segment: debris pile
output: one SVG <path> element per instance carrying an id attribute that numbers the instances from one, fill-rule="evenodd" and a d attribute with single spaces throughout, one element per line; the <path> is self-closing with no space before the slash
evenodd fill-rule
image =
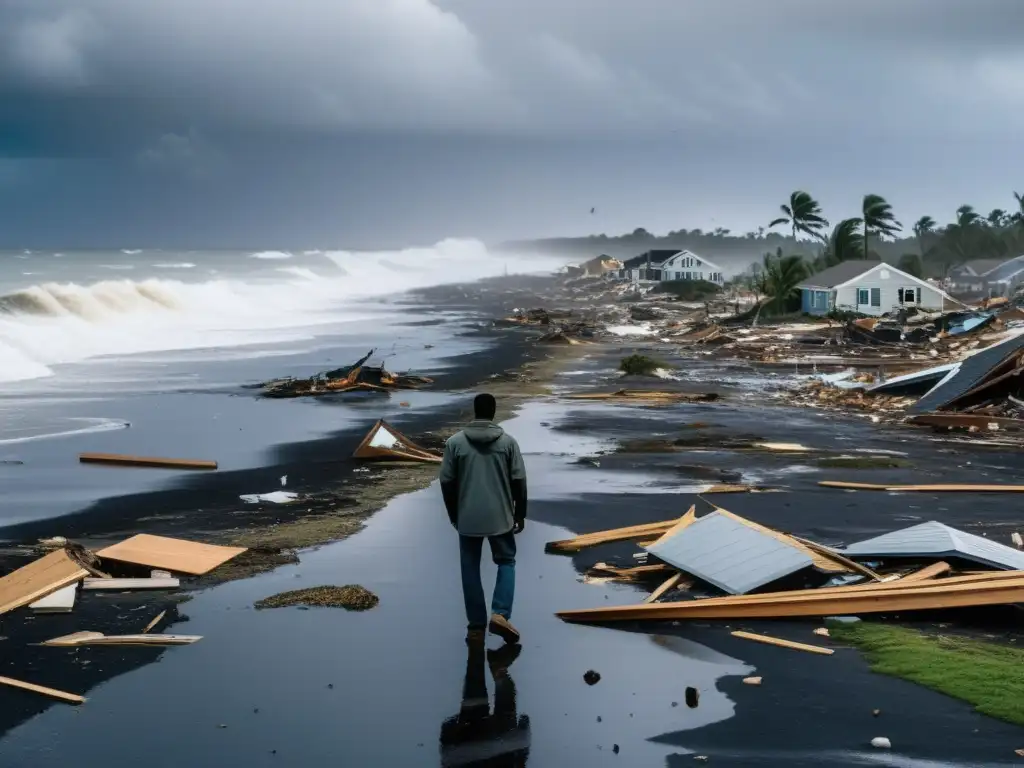
<path id="1" fill-rule="evenodd" d="M 60 537 L 44 540 L 40 547 L 50 550 L 47 554 L 0 578 L 0 615 L 26 606 L 35 614 L 72 613 L 79 591 L 122 591 L 179 588 L 180 580 L 171 576 L 171 571 L 193 575 L 202 575 L 245 552 L 246 548 L 218 546 L 147 534 L 140 534 L 93 553 Z M 201 636 L 149 633 L 166 616 L 164 611 L 135 634 L 109 636 L 95 631 L 81 631 L 43 641 L 42 646 L 72 648 L 84 645 L 185 645 L 198 641 Z M 69 703 L 80 704 L 86 701 L 82 696 L 9 678 L 1 677 L 0 684 L 46 695 Z M 101 564 L 104 569 L 137 566 L 153 569 L 148 578 L 115 578 L 99 568 Z"/>
<path id="2" fill-rule="evenodd" d="M 318 396 L 357 391 L 384 392 L 399 390 L 415 389 L 432 383 L 432 379 L 425 377 L 392 373 L 386 370 L 383 365 L 375 366 L 365 365 L 376 350 L 372 350 L 353 365 L 319 373 L 307 379 L 285 378 L 272 380 L 259 385 L 265 398 L 290 398 L 308 396 Z"/>
<path id="3" fill-rule="evenodd" d="M 765 527 L 718 507 L 699 518 L 693 506 L 681 518 L 582 535 L 572 539 L 548 543 L 548 553 L 571 553 L 616 541 L 637 541 L 642 565 L 626 568 L 598 562 L 591 570 L 594 575 L 634 582 L 653 577 L 661 582 L 641 604 L 559 612 L 566 621 L 602 623 L 615 621 L 708 619 L 779 618 L 890 613 L 1018 603 L 1024 601 L 1024 552 L 933 521 L 850 544 L 841 550 Z M 747 637 L 761 642 L 786 643 L 772 638 Z"/>
<path id="4" fill-rule="evenodd" d="M 378 420 L 371 429 L 353 453 L 353 458 L 373 460 L 400 460 L 424 462 L 440 462 L 443 458 L 438 454 L 421 447 L 383 420 Z"/>

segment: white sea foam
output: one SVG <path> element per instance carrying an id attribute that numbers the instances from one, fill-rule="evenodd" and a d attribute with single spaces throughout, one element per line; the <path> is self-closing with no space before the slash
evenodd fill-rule
<path id="1" fill-rule="evenodd" d="M 349 300 L 391 294 L 418 287 L 466 281 L 502 274 L 507 262 L 488 253 L 482 242 L 449 239 L 432 247 L 389 252 L 328 252 L 311 266 L 277 267 L 278 279 L 267 279 L 265 272 L 252 279 L 215 276 L 204 282 L 186 282 L 162 278 L 105 280 L 89 284 L 46 282 L 0 295 L 0 382 L 25 380 L 52 375 L 54 365 L 79 362 L 102 356 L 264 344 L 276 337 L 299 339 L 316 335 L 315 327 L 366 317 L 365 308 L 353 307 Z M 553 258 L 533 257 L 508 263 L 520 272 L 547 270 L 559 263 Z"/>
<path id="2" fill-rule="evenodd" d="M 131 423 L 120 420 L 101 418 L 70 418 L 69 421 L 82 424 L 82 426 L 73 428 L 9 438 L 0 439 L 0 445 L 17 444 L 42 440 L 115 430 L 128 429 Z"/>
<path id="3" fill-rule="evenodd" d="M 293 254 L 287 252 L 277 251 L 264 251 L 251 254 L 251 258 L 263 260 L 284 260 L 293 258 Z"/>

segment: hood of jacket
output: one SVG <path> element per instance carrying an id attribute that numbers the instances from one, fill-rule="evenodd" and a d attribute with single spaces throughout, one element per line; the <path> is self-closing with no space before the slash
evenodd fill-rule
<path id="1" fill-rule="evenodd" d="M 491 421 L 483 420 L 473 420 L 463 430 L 466 437 L 470 442 L 477 444 L 490 444 L 499 439 L 504 433 L 503 428 Z"/>

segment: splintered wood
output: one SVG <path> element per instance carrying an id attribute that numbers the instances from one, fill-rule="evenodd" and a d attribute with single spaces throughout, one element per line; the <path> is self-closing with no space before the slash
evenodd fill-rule
<path id="1" fill-rule="evenodd" d="M 823 655 L 834 655 L 833 649 L 786 640 L 765 635 L 761 635 L 742 631 L 733 631 L 731 634 L 736 637 L 771 645 Z"/>
<path id="2" fill-rule="evenodd" d="M 106 548 L 96 553 L 100 558 L 147 566 L 196 575 L 202 575 L 246 551 L 245 547 L 230 547 L 198 543 L 189 541 L 147 534 L 139 534 L 124 541 Z"/>
<path id="3" fill-rule="evenodd" d="M 82 631 L 44 641 L 41 645 L 55 647 L 75 647 L 83 645 L 182 645 L 191 644 L 201 639 L 202 636 L 190 635 L 144 634 L 108 636 L 98 632 Z"/>
<path id="4" fill-rule="evenodd" d="M 0 614 L 28 605 L 82 579 L 88 575 L 88 571 L 69 555 L 65 549 L 59 549 L 0 578 Z"/>
<path id="5" fill-rule="evenodd" d="M 0 685 L 4 685 L 44 695 L 73 704 L 83 704 L 86 700 L 84 697 L 55 689 L 26 682 L 6 677 L 0 676 Z"/>

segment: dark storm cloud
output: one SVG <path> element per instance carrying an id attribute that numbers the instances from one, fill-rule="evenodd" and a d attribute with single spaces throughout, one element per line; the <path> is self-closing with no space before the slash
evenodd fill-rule
<path id="1" fill-rule="evenodd" d="M 974 195 L 996 199 L 1014 183 L 1003 176 L 1024 165 L 1019 137 L 1024 129 L 1024 0 L 320 0 L 8 0 L 0 5 L 0 176 L 0 196 L 24 193 L 17 201 L 0 197 L 0 218 L 17 210 L 5 232 L 31 232 L 28 222 L 45 221 L 54 232 L 115 231 L 230 239 L 258 229 L 292 236 L 374 230 L 415 239 L 458 233 L 503 235 L 572 229 L 727 225 L 752 226 L 792 188 L 811 187 L 827 202 L 849 207 L 866 191 L 879 191 L 912 208 L 951 210 Z M 610 219 L 573 218 L 597 203 Z"/>

